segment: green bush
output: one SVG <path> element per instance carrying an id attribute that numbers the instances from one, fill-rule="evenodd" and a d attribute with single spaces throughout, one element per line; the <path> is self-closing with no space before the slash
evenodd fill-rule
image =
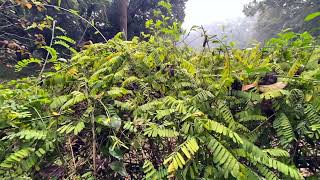
<path id="1" fill-rule="evenodd" d="M 233 49 L 214 37 L 206 39 L 218 44 L 215 48 L 206 48 L 201 52 L 197 52 L 187 47 L 177 47 L 176 42 L 179 36 L 179 24 L 175 23 L 169 26 L 163 16 L 163 22 L 148 21 L 147 25 L 155 34 L 144 34 L 145 41 L 135 37 L 130 41 L 123 41 L 120 34 L 103 44 L 94 44 L 79 52 L 75 52 L 72 58 L 65 62 L 58 61 L 58 54 L 51 46 L 46 49 L 51 56 L 49 63 L 53 64 L 54 70 L 42 74 L 38 78 L 30 77 L 11 81 L 0 85 L 0 177 L 6 179 L 14 178 L 47 179 L 105 179 L 125 177 L 135 179 L 284 179 L 304 179 L 297 167 L 306 167 L 315 174 L 319 171 L 316 158 L 320 132 L 319 65 L 319 47 L 309 34 L 282 33 L 279 38 L 273 39 L 262 49 L 258 46 L 245 50 Z M 32 62 L 40 63 L 30 59 L 17 65 L 18 71 Z M 272 83 L 263 83 L 269 76 L 277 80 Z"/>
<path id="2" fill-rule="evenodd" d="M 150 179 L 158 179 L 170 177 L 193 179 L 198 178 L 212 179 L 231 178 L 239 179 L 286 178 L 301 179 L 302 176 L 296 168 L 298 161 L 296 157 L 307 155 L 318 140 L 320 128 L 318 88 L 317 81 L 319 71 L 318 67 L 304 70 L 300 76 L 294 76 L 297 70 L 295 62 L 289 71 L 282 70 L 281 65 L 272 63 L 275 53 L 271 52 L 263 54 L 258 47 L 248 50 L 225 50 L 214 55 L 210 52 L 196 53 L 189 49 L 176 47 L 171 40 L 149 35 L 149 41 L 139 41 L 136 37 L 131 41 L 123 41 L 118 36 L 104 44 L 94 44 L 87 49 L 74 55 L 70 62 L 62 64 L 60 70 L 43 74 L 42 80 L 30 77 L 2 84 L 0 89 L 1 159 L 1 173 L 3 177 L 16 177 L 27 176 L 33 178 L 57 177 L 78 178 L 107 178 L 125 176 Z M 234 88 L 235 82 L 240 80 L 244 83 L 251 83 L 273 69 L 278 69 L 278 81 L 288 83 L 284 89 L 270 89 L 263 93 L 259 92 L 259 87 L 249 91 L 240 91 Z M 305 65 L 312 62 L 304 61 Z M 300 147 L 301 142 L 306 146 Z"/>

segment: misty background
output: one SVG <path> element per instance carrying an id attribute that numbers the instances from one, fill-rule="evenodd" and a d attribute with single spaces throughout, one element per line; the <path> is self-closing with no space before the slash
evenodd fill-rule
<path id="1" fill-rule="evenodd" d="M 295 32 L 301 32 L 308 31 L 317 37 L 319 34 L 317 22 L 305 22 L 304 19 L 309 13 L 320 11 L 320 0 L 254 0 L 189 0 L 186 2 L 185 17 L 183 24 L 183 29 L 189 33 L 191 26 L 203 26 L 208 35 L 217 35 L 217 37 L 226 43 L 234 42 L 236 48 L 246 48 L 253 44 L 262 43 L 275 36 L 283 30 L 291 30 Z M 188 37 L 184 37 L 186 44 L 198 49 L 202 47 L 204 39 L 201 35 L 201 31 L 191 31 Z"/>
<path id="2" fill-rule="evenodd" d="M 189 0 L 186 4 L 185 15 L 186 13 L 185 19 L 183 25 L 183 29 L 189 32 L 193 26 L 203 26 L 206 31 L 208 35 L 217 35 L 219 39 L 225 41 L 226 43 L 231 42 L 235 42 L 235 46 L 242 48 L 248 47 L 251 43 L 256 42 L 254 26 L 256 21 L 256 17 L 247 17 L 243 12 L 244 6 L 251 1 L 249 0 Z M 202 32 L 198 31 L 191 31 L 185 42 L 189 45 L 195 48 L 201 48 L 203 43 L 204 37 L 201 37 Z"/>

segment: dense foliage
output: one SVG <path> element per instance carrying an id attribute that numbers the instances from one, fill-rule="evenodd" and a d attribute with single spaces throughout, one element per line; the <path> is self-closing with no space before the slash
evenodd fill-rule
<path id="1" fill-rule="evenodd" d="M 70 0 L 66 1 L 58 0 L 53 0 L 49 1 L 43 0 L 0 0 L 0 69 L 10 72 L 15 64 L 23 59 L 32 57 L 35 58 L 45 58 L 46 53 L 38 48 L 45 45 L 49 46 L 52 35 L 52 29 L 56 29 L 54 34 L 58 35 L 71 37 L 76 42 L 72 47 L 80 50 L 85 43 L 93 42 L 103 42 L 115 36 L 120 30 L 118 19 L 119 17 L 118 10 L 116 6 L 116 1 L 108 0 Z M 128 35 L 130 39 L 134 36 L 140 36 L 140 32 L 147 32 L 145 26 L 145 22 L 150 19 L 155 19 L 159 16 L 155 16 L 153 12 L 162 10 L 156 4 L 161 0 L 131 0 L 128 6 Z M 169 18 L 182 22 L 184 18 L 184 10 L 186 0 L 170 0 L 172 7 L 172 12 Z M 55 21 L 55 27 L 53 28 L 53 21 Z M 10 76 L 6 76 L 3 78 L 10 78 Z M 20 74 L 25 74 L 30 70 L 25 72 Z M 68 55 L 68 53 L 64 52 L 62 53 Z"/>
<path id="2" fill-rule="evenodd" d="M 255 47 L 243 50 L 235 49 L 223 43 L 215 36 L 205 35 L 204 50 L 198 53 L 187 47 L 178 47 L 180 25 L 160 14 L 157 20 L 146 21 L 146 26 L 152 34 L 146 34 L 140 39 L 136 37 L 129 41 L 122 40 L 122 35 L 118 34 L 106 43 L 92 44 L 79 53 L 69 46 L 76 42 L 65 36 L 54 36 L 52 46 L 41 46 L 48 54 L 46 61 L 33 58 L 23 60 L 15 66 L 18 71 L 31 64 L 53 67 L 51 72 L 41 72 L 39 76 L 13 80 L 0 85 L 0 178 L 5 179 L 95 179 L 127 178 L 136 179 L 289 179 L 301 179 L 305 176 L 319 177 L 320 117 L 319 81 L 320 75 L 319 63 L 320 47 L 315 39 L 307 32 L 300 34 L 289 32 L 284 32 L 268 42 L 266 47 Z M 55 45 L 62 45 L 74 54 L 70 60 L 61 61 Z M 171 12 L 171 5 L 162 1 L 159 6 Z M 209 41 L 218 45 L 214 48 L 208 48 Z"/>
<path id="3" fill-rule="evenodd" d="M 257 32 L 255 36 L 259 41 L 263 41 L 276 36 L 279 31 L 289 28 L 295 32 L 300 32 L 308 31 L 314 35 L 319 35 L 318 22 L 315 20 L 309 22 L 305 22 L 304 19 L 308 14 L 320 11 L 320 1 L 316 0 L 258 0 L 253 0 L 245 6 L 243 12 L 248 16 L 257 16 L 257 22 L 255 26 L 255 29 Z"/>

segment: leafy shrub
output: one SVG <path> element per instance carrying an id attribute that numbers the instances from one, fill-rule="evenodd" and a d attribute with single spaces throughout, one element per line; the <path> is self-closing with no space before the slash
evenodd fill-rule
<path id="1" fill-rule="evenodd" d="M 314 150 L 319 146 L 320 126 L 318 88 L 319 68 L 318 63 L 314 63 L 319 47 L 315 45 L 310 51 L 313 55 L 309 56 L 303 51 L 296 51 L 300 43 L 288 44 L 280 37 L 269 42 L 279 51 L 260 50 L 259 46 L 247 50 L 232 49 L 216 39 L 219 47 L 199 53 L 187 48 L 175 46 L 179 24 L 169 26 L 149 21 L 148 25 L 159 33 L 144 35 L 147 40 L 141 40 L 134 38 L 130 41 L 122 41 L 121 34 L 104 44 L 94 44 L 73 56 L 69 63 L 52 62 L 58 67 L 55 71 L 43 73 L 41 79 L 30 77 L 13 81 L 0 85 L 0 121 L 1 135 L 0 173 L 3 178 L 32 178 L 45 179 L 50 177 L 74 179 L 105 179 L 127 177 L 138 179 L 164 179 L 168 178 L 185 179 L 303 179 L 302 175 L 297 169 L 307 163 L 311 172 L 319 171 L 316 160 L 305 158 L 318 156 Z M 256 82 L 271 71 L 277 74 L 277 82 L 268 86 Z M 309 37 L 300 39 L 313 44 L 312 36 L 292 34 L 296 37 Z M 256 84 L 253 89 L 247 91 L 241 90 L 243 85 L 252 83 Z M 284 46 L 288 47 L 288 57 L 280 53 Z M 47 49 L 50 54 L 57 54 L 51 49 Z M 297 74 L 303 64 L 305 69 Z M 60 37 L 63 42 L 68 40 Z M 22 69 L 25 64 L 20 64 Z"/>

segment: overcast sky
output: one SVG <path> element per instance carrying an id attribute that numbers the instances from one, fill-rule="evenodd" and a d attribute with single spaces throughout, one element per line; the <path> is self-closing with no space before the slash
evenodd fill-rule
<path id="1" fill-rule="evenodd" d="M 185 28 L 189 28 L 193 25 L 202 25 L 209 24 L 213 22 L 236 18 L 239 17 L 244 17 L 244 14 L 242 13 L 243 5 L 251 0 L 188 0 L 187 4 L 186 5 L 186 15 L 185 20 L 183 25 Z"/>

